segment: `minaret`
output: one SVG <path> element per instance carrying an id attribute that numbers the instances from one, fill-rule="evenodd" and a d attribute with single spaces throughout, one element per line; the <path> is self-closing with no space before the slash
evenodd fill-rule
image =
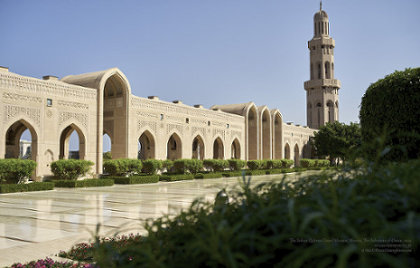
<path id="1" fill-rule="evenodd" d="M 318 129 L 319 127 L 324 125 L 328 122 L 338 121 L 338 111 L 339 106 L 338 99 L 338 91 L 340 87 L 340 81 L 334 78 L 334 52 L 335 42 L 329 34 L 330 31 L 328 15 L 322 8 L 322 0 L 320 4 L 320 10 L 314 16 L 314 35 L 312 40 L 308 41 L 308 47 L 310 51 L 310 80 L 303 83 L 307 94 L 307 126 Z"/>

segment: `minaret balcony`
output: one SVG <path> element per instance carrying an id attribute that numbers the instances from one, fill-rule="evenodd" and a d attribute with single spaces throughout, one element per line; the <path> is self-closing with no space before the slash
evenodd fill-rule
<path id="1" fill-rule="evenodd" d="M 341 86 L 341 84 L 339 80 L 335 79 L 316 79 L 312 80 L 309 80 L 304 82 L 304 86 L 305 90 L 307 90 L 311 88 L 315 88 L 326 87 L 340 88 Z"/>

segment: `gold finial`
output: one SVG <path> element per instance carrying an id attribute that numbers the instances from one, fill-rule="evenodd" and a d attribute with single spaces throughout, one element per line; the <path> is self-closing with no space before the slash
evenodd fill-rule
<path id="1" fill-rule="evenodd" d="M 320 12 L 322 9 L 322 0 L 320 2 Z"/>

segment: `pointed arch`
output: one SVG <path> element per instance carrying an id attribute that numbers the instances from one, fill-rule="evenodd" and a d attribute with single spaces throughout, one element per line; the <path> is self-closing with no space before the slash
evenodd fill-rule
<path id="1" fill-rule="evenodd" d="M 169 138 L 167 144 L 167 159 L 171 160 L 180 159 L 182 158 L 182 142 L 180 137 L 175 131 Z"/>
<path id="2" fill-rule="evenodd" d="M 284 153 L 284 158 L 286 159 L 290 159 L 290 147 L 288 143 L 285 144 Z"/>
<path id="3" fill-rule="evenodd" d="M 86 140 L 85 135 L 81 129 L 74 123 L 72 123 L 66 127 L 61 131 L 59 143 L 60 145 L 60 150 L 59 159 L 68 159 L 70 158 L 85 159 L 86 149 Z M 79 150 L 73 154 L 71 156 L 69 149 L 69 143 L 71 134 L 75 131 L 77 133 L 79 141 Z"/>
<path id="4" fill-rule="evenodd" d="M 271 116 L 267 106 L 261 106 L 263 107 L 259 107 L 260 117 L 260 129 L 261 127 L 260 133 L 261 159 L 271 159 Z"/>
<path id="5" fill-rule="evenodd" d="M 20 158 L 20 142 L 22 134 L 28 129 L 31 136 L 30 149 L 29 148 L 30 154 L 30 159 L 36 161 L 37 161 L 38 149 L 38 136 L 37 132 L 33 126 L 27 120 L 23 119 L 19 119 L 12 124 L 7 128 L 6 135 L 6 140 L 5 138 L 6 144 L 5 149 L 6 149 L 4 157 L 7 158 Z"/>
<path id="6" fill-rule="evenodd" d="M 214 140 L 213 147 L 213 159 L 224 159 L 224 147 L 222 139 L 219 137 L 218 137 Z"/>
<path id="7" fill-rule="evenodd" d="M 258 159 L 258 116 L 257 109 L 255 105 L 251 105 L 248 110 L 246 116 L 248 139 L 247 143 L 248 155 L 248 160 L 254 160 Z"/>
<path id="8" fill-rule="evenodd" d="M 272 158 L 275 159 L 281 159 L 283 156 L 282 151 L 283 153 L 283 139 L 282 128 L 283 122 L 281 113 L 277 110 L 274 110 L 273 113 L 272 117 L 273 123 L 273 129 L 272 134 L 273 132 L 273 139 L 272 137 L 273 143 L 273 147 Z"/>
<path id="9" fill-rule="evenodd" d="M 137 158 L 142 160 L 153 159 L 155 158 L 155 152 L 156 148 L 155 144 L 155 140 L 154 136 L 149 130 L 145 130 L 140 136 L 138 139 L 138 156 Z"/>
<path id="10" fill-rule="evenodd" d="M 231 158 L 234 159 L 240 159 L 241 157 L 241 150 L 239 140 L 236 138 L 232 141 L 231 146 Z"/>
<path id="11" fill-rule="evenodd" d="M 192 158 L 194 159 L 198 159 L 203 160 L 205 155 L 205 148 L 203 138 L 199 135 L 198 135 L 193 139 L 192 146 Z"/>
<path id="12" fill-rule="evenodd" d="M 335 111 L 333 102 L 330 99 L 327 103 L 328 115 L 328 122 L 330 122 L 331 123 L 335 121 Z"/>
<path id="13" fill-rule="evenodd" d="M 300 164 L 300 152 L 298 144 L 296 142 L 294 149 L 294 166 L 299 166 Z"/>

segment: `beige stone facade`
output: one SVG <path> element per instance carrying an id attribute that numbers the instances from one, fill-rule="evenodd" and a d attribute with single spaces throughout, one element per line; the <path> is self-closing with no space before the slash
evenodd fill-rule
<path id="1" fill-rule="evenodd" d="M 209 110 L 200 105 L 190 106 L 184 104 L 180 101 L 168 102 L 155 97 L 142 98 L 132 94 L 129 79 L 117 68 L 91 73 L 67 76 L 61 79 L 51 76 L 45 76 L 42 80 L 13 73 L 6 68 L 0 68 L 0 158 L 19 157 L 20 137 L 27 128 L 31 134 L 31 158 L 39 164 L 35 173 L 38 179 L 50 174 L 50 163 L 55 160 L 69 158 L 69 137 L 75 130 L 79 138 L 79 158 L 93 161 L 95 174 L 102 174 L 103 152 L 103 135 L 108 134 L 111 140 L 111 151 L 113 158 L 168 159 L 190 158 L 207 159 L 211 158 L 224 159 L 236 158 L 245 160 L 258 159 L 278 159 L 285 158 L 294 159 L 297 164 L 300 158 L 312 156 L 308 140 L 316 130 L 311 128 L 285 123 L 279 110 L 257 105 L 252 102 L 240 104 L 222 105 L 214 105 Z M 328 80 L 338 83 L 333 77 L 333 71 L 330 78 L 326 77 L 305 82 L 305 88 L 308 92 L 308 100 L 322 100 L 322 105 L 328 104 L 327 99 L 338 103 L 338 95 L 329 91 L 338 89 L 340 85 L 324 88 Z M 322 35 L 318 41 L 317 31 L 310 45 L 315 42 L 322 44 L 334 41 Z M 319 55 L 311 51 L 311 65 Z M 333 63 L 332 50 L 330 56 L 321 56 L 322 60 L 328 58 Z M 315 128 L 320 127 L 311 120 L 307 122 Z M 333 118 L 338 120 L 338 107 Z M 318 21 L 317 14 L 314 22 Z M 326 121 L 324 115 L 322 123 Z"/>

